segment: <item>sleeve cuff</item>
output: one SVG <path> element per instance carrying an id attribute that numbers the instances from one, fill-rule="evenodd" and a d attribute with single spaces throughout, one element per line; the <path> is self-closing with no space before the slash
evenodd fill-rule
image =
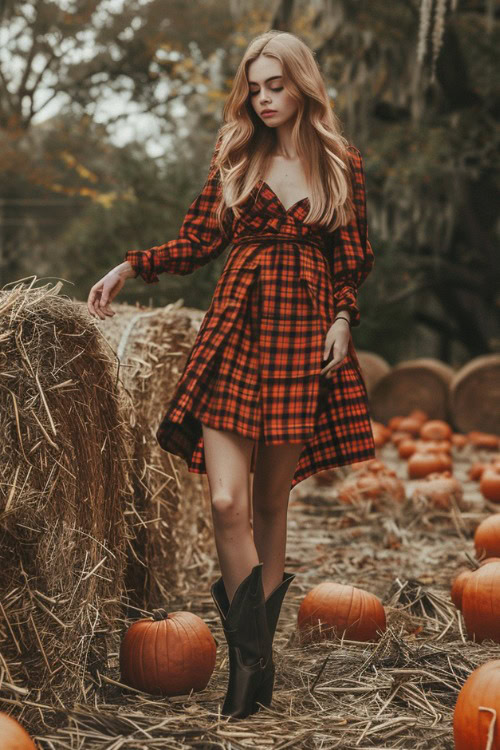
<path id="1" fill-rule="evenodd" d="M 131 250 L 126 253 L 124 260 L 129 262 L 135 271 L 135 279 L 139 276 L 147 283 L 158 283 L 159 279 L 157 273 L 155 272 L 152 252 L 149 250 L 144 251 L 136 250 Z"/>
<path id="2" fill-rule="evenodd" d="M 337 287 L 334 292 L 334 306 L 335 314 L 341 310 L 348 310 L 350 315 L 350 322 L 351 328 L 360 325 L 360 313 L 357 302 L 357 291 L 353 285 L 345 284 Z"/>

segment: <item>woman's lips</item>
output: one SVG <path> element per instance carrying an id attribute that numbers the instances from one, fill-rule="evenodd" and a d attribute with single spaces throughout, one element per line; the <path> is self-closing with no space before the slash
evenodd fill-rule
<path id="1" fill-rule="evenodd" d="M 275 112 L 277 111 L 264 111 L 262 114 L 263 117 L 267 117 L 272 116 L 277 113 Z"/>

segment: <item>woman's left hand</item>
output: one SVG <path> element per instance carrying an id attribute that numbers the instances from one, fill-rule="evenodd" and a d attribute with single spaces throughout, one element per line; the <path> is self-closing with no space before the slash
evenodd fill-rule
<path id="1" fill-rule="evenodd" d="M 350 327 L 345 318 L 338 318 L 332 325 L 329 330 L 326 337 L 323 361 L 327 359 L 333 348 L 333 358 L 321 371 L 321 375 L 325 374 L 325 377 L 331 378 L 333 371 L 339 368 L 348 351 L 348 346 L 350 335 Z"/>

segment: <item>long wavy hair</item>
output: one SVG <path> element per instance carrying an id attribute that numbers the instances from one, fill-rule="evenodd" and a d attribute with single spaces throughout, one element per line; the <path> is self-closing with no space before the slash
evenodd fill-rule
<path id="1" fill-rule="evenodd" d="M 348 140 L 341 134 L 341 123 L 332 108 L 324 82 L 313 53 L 303 41 L 292 33 L 270 30 L 257 36 L 249 43 L 235 75 L 231 91 L 225 103 L 223 114 L 224 123 L 219 129 L 213 167 L 218 170 L 222 196 L 217 208 L 218 222 L 222 225 L 229 206 L 236 217 L 240 215 L 240 208 L 260 180 L 264 180 L 277 144 L 276 130 L 263 124 L 251 105 L 248 78 L 248 66 L 261 55 L 277 58 L 282 65 L 283 85 L 298 104 L 292 135 L 293 145 L 302 162 L 310 189 L 309 211 L 304 219 L 305 223 L 317 223 L 328 231 L 334 231 L 338 226 L 347 224 L 354 215 Z"/>

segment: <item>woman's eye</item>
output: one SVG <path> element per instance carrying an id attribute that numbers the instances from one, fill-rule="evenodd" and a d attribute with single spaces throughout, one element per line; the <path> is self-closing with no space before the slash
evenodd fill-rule
<path id="1" fill-rule="evenodd" d="M 278 92 L 283 90 L 283 87 L 278 87 L 280 88 L 270 89 L 270 90 L 274 92 Z M 253 90 L 255 91 L 250 91 L 250 96 L 254 96 L 260 92 Z"/>

